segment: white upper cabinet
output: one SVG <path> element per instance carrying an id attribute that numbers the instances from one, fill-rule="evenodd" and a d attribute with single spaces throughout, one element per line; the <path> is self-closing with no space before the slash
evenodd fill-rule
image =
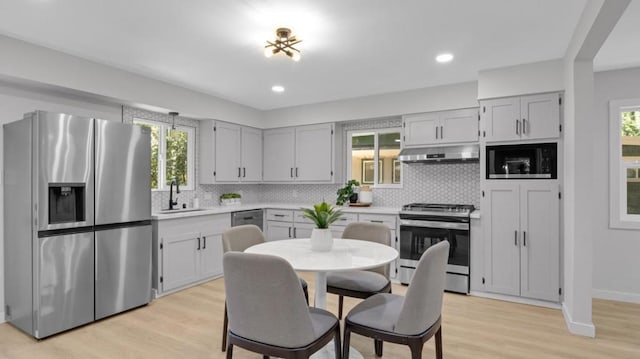
<path id="1" fill-rule="evenodd" d="M 409 115 L 403 116 L 403 139 L 405 147 L 441 144 L 447 144 L 473 142 L 478 141 L 478 109 L 467 109 L 427 113 Z"/>
<path id="2" fill-rule="evenodd" d="M 204 184 L 217 183 L 260 182 L 262 178 L 262 130 L 233 124 L 220 121 L 204 120 L 200 122 L 200 183 Z"/>
<path id="3" fill-rule="evenodd" d="M 334 181 L 334 159 L 335 153 L 334 128 L 333 124 L 316 125 L 264 130 L 263 156 L 264 160 L 263 181 L 268 182 L 289 182 L 330 183 Z"/>
<path id="4" fill-rule="evenodd" d="M 545 139 L 558 138 L 560 131 L 560 95 L 556 93 L 488 100 L 481 102 L 482 134 L 483 139 L 487 141 L 509 141 L 525 139 Z"/>
<path id="5" fill-rule="evenodd" d="M 263 158 L 263 180 L 271 182 L 293 181 L 294 177 L 295 163 L 295 128 L 279 128 L 264 131 Z"/>

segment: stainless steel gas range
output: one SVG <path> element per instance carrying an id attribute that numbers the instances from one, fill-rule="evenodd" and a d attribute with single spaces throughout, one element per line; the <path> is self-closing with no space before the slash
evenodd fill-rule
<path id="1" fill-rule="evenodd" d="M 450 242 L 449 258 L 448 259 L 445 290 L 449 291 L 467 294 L 469 290 L 470 236 L 470 214 L 474 209 L 474 205 L 427 204 L 423 203 L 414 203 L 403 206 L 400 215 L 400 256 L 399 281 L 404 284 L 410 284 L 415 269 L 422 254 L 431 246 L 439 242 L 446 240 Z"/>

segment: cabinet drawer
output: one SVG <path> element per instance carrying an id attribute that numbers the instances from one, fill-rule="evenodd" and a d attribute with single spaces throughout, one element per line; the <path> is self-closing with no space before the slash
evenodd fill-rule
<path id="1" fill-rule="evenodd" d="M 309 219 L 303 216 L 303 212 L 300 210 L 295 210 L 293 213 L 294 219 L 294 223 L 298 224 L 300 223 L 309 224 L 313 224 L 313 222 Z"/>
<path id="2" fill-rule="evenodd" d="M 359 222 L 366 222 L 379 223 L 387 225 L 391 230 L 396 230 L 396 216 L 391 215 L 369 214 L 359 214 Z"/>
<path id="3" fill-rule="evenodd" d="M 343 213 L 341 218 L 334 222 L 332 226 L 346 226 L 351 223 L 354 223 L 358 221 L 358 214 L 356 213 Z"/>
<path id="4" fill-rule="evenodd" d="M 268 222 L 269 221 L 274 221 L 293 222 L 293 212 L 294 211 L 290 210 L 289 210 L 267 209 L 266 214 Z"/>

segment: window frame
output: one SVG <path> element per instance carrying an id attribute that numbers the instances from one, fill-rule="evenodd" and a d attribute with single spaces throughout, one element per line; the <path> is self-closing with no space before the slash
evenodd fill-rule
<path id="1" fill-rule="evenodd" d="M 158 181 L 158 188 L 152 189 L 152 192 L 161 192 L 170 190 L 170 186 L 166 184 L 166 137 L 167 131 L 171 129 L 171 124 L 142 118 L 133 118 L 133 124 L 140 123 L 146 124 L 158 127 L 158 171 L 157 175 Z M 195 156 L 196 134 L 196 128 L 189 126 L 175 124 L 175 130 L 187 132 L 187 184 L 179 186 L 181 190 L 195 190 Z"/>
<path id="2" fill-rule="evenodd" d="M 626 99 L 622 100 L 614 100 L 609 102 L 609 182 L 610 186 L 609 197 L 609 207 L 610 217 L 609 224 L 610 228 L 619 229 L 640 229 L 640 215 L 627 214 L 627 174 L 627 169 L 635 168 L 637 172 L 640 167 L 640 160 L 626 161 L 622 160 L 622 138 L 621 134 L 622 128 L 621 113 L 636 109 L 640 109 L 640 99 Z"/>
<path id="3" fill-rule="evenodd" d="M 403 150 L 402 133 L 402 127 L 390 127 L 392 128 L 368 129 L 350 130 L 346 132 L 347 139 L 346 144 L 347 148 L 346 153 L 346 170 L 347 180 L 352 179 L 353 178 L 352 169 L 352 139 L 354 134 L 374 134 L 374 171 L 373 178 L 377 181 L 373 184 L 364 184 L 376 189 L 403 189 L 404 173 L 402 164 L 400 164 L 400 183 L 392 183 L 384 184 L 376 183 L 380 177 L 378 164 L 380 160 L 379 155 L 379 149 L 378 138 L 380 134 L 393 133 L 399 133 L 401 141 L 399 142 L 400 146 L 399 150 Z M 392 179 L 393 177 L 393 165 L 391 165 L 392 173 Z M 363 186 L 362 182 L 360 185 Z"/>

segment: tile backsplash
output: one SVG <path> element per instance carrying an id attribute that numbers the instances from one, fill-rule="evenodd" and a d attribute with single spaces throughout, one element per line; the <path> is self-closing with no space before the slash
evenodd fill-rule
<path id="1" fill-rule="evenodd" d="M 479 208 L 480 196 L 480 170 L 479 163 L 456 163 L 452 164 L 403 164 L 403 188 L 373 189 L 373 203 L 378 206 L 399 207 L 405 204 L 415 202 L 471 204 Z M 197 196 L 201 207 L 219 206 L 219 196 L 224 193 L 233 192 L 242 194 L 242 203 L 268 203 L 273 202 L 309 204 L 322 201 L 335 202 L 336 192 L 343 184 L 235 184 L 203 185 L 197 184 L 195 190 L 181 190 L 177 197 L 180 207 L 184 203 L 189 207 L 193 206 L 193 201 Z M 388 128 L 401 126 L 401 118 L 390 118 L 388 119 L 349 121 L 343 125 L 344 131 L 372 128 Z M 169 115 L 135 108 L 123 107 L 123 122 L 132 123 L 134 118 L 139 118 L 168 123 L 171 121 Z M 153 191 L 152 196 L 152 211 L 158 211 L 168 207 L 169 195 L 168 191 Z M 181 117 L 176 117 L 176 124 L 194 127 L 198 139 L 198 120 Z M 197 165 L 199 155 L 198 142 L 196 139 L 195 159 Z M 198 182 L 198 167 L 196 164 L 195 173 L 196 182 Z"/>

